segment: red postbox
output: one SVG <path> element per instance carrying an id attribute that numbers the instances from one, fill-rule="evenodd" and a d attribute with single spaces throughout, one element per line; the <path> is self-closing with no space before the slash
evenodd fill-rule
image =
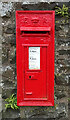
<path id="1" fill-rule="evenodd" d="M 54 104 L 54 26 L 55 12 L 53 11 L 16 11 L 16 52 L 17 70 L 17 105 L 20 106 L 53 106 Z"/>

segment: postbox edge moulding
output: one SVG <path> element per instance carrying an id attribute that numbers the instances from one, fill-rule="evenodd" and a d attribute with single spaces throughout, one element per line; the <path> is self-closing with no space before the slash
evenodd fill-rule
<path id="1" fill-rule="evenodd" d="M 37 10 L 39 11 L 16 11 L 16 54 L 17 80 L 17 105 L 20 106 L 54 106 L 54 35 L 55 29 L 54 31 L 55 23 L 55 11 L 41 11 Z"/>

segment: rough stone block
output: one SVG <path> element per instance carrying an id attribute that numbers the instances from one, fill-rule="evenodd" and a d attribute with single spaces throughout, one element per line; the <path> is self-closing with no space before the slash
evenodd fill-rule
<path id="1" fill-rule="evenodd" d="M 20 116 L 20 111 L 18 110 L 8 109 L 2 113 L 2 118 L 4 118 L 8 119 L 6 118 L 11 119 L 12 118 L 13 119 L 17 119 L 18 118 L 19 120 Z"/>
<path id="2" fill-rule="evenodd" d="M 15 88 L 11 88 L 10 87 L 6 88 L 2 88 L 2 98 L 5 99 L 10 97 L 13 93 L 16 94 L 17 90 Z"/>
<path id="3" fill-rule="evenodd" d="M 4 77 L 2 77 L 3 81 L 2 80 L 3 86 L 3 88 L 9 88 L 7 87 L 12 88 L 16 88 L 17 84 L 15 80 L 13 81 L 8 78 Z"/>
<path id="4" fill-rule="evenodd" d="M 69 84 L 69 79 L 67 74 L 67 76 L 64 74 L 57 74 L 55 77 L 55 81 L 57 85 L 65 85 L 65 86 Z"/>
<path id="5" fill-rule="evenodd" d="M 11 64 L 16 64 L 16 49 L 13 45 L 9 50 L 8 58 Z"/>
<path id="6" fill-rule="evenodd" d="M 15 78 L 15 65 L 13 66 L 7 64 L 5 67 L 5 64 L 2 68 L 2 75 L 4 78 L 8 78 L 8 80 L 14 82 Z"/>
<path id="7" fill-rule="evenodd" d="M 14 34 L 15 32 L 15 25 L 12 23 L 9 24 L 4 26 L 3 28 L 3 32 L 7 34 Z"/>
<path id="8" fill-rule="evenodd" d="M 0 5 L 0 16 L 2 17 L 7 16 L 5 17 L 9 17 L 11 12 L 12 12 L 13 8 L 13 6 L 11 2 L 9 3 L 5 3 L 1 2 Z"/>
<path id="9" fill-rule="evenodd" d="M 4 44 L 2 47 L 2 64 L 6 62 L 7 60 L 8 62 L 8 49 Z"/>
<path id="10" fill-rule="evenodd" d="M 38 119 L 54 119 L 58 120 L 60 118 L 66 118 L 66 114 L 67 110 L 66 112 L 66 107 L 64 103 L 60 103 L 62 104 L 57 104 L 57 105 L 56 109 L 55 107 L 41 107 L 43 106 L 39 107 L 20 107 L 20 114 L 21 118 L 26 118 L 31 119 L 29 118 Z"/>
<path id="11" fill-rule="evenodd" d="M 11 45 L 11 46 L 15 46 L 16 45 L 16 35 L 15 34 L 4 34 L 4 40 L 3 40 L 3 43 L 4 43 L 10 46 Z M 11 44 L 9 45 L 9 44 Z"/>
<path id="12" fill-rule="evenodd" d="M 56 99 L 60 99 L 63 98 L 68 97 L 68 87 L 64 86 L 62 86 L 56 85 L 55 90 L 55 96 L 58 98 Z"/>

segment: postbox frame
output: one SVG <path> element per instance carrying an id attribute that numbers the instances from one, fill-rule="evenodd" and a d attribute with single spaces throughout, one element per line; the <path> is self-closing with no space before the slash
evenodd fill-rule
<path id="1" fill-rule="evenodd" d="M 55 11 L 16 11 L 16 57 L 17 73 L 17 105 L 20 106 L 54 106 L 54 30 L 55 22 L 54 24 L 55 18 Z M 21 69 L 24 68 L 24 59 L 23 62 L 21 61 L 25 54 L 24 55 L 22 51 L 24 51 L 24 47 L 26 47 L 26 46 L 30 47 L 35 46 L 41 47 L 42 46 L 46 46 L 47 48 L 47 62 L 51 60 L 49 59 L 52 59 L 53 62 L 51 64 L 50 63 L 48 67 L 53 69 L 52 70 L 51 72 L 49 68 L 48 74 L 49 73 L 50 75 L 50 79 L 52 76 L 52 79 L 49 80 L 49 76 L 48 78 L 49 75 L 46 76 L 48 77 L 47 80 L 48 83 L 47 88 L 47 92 L 48 96 L 46 100 L 45 98 L 43 103 L 41 99 L 37 99 L 37 98 L 33 100 L 34 99 L 29 100 L 28 98 L 27 101 L 24 97 L 23 92 L 24 94 L 24 83 L 25 85 L 24 78 L 25 77 L 24 74 L 25 70 Z M 20 33 L 18 22 L 18 14 L 22 13 L 20 14 L 27 13 L 33 13 L 31 14 L 36 13 L 37 13 L 41 14 L 39 13 L 44 14 L 44 13 L 48 14 L 46 13 L 52 14 L 53 17 L 52 22 L 53 26 L 52 27 L 53 33 L 52 37 L 53 43 L 52 41 L 53 45 L 52 49 L 50 45 L 49 50 L 48 48 L 48 44 L 33 44 L 35 45 L 31 44 L 22 44 L 21 46 L 21 43 L 19 39 L 19 31 Z M 52 51 L 52 58 L 49 57 L 50 51 Z M 50 26 L 49 28 L 46 28 L 46 29 L 50 30 Z M 22 26 L 20 29 L 23 30 Z M 28 30 L 27 28 L 26 32 Z M 23 78 L 21 77 L 24 76 Z M 45 30 L 45 28 L 43 29 Z"/>

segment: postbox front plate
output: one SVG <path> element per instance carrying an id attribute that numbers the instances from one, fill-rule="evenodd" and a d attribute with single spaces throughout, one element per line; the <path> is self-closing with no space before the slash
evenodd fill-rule
<path id="1" fill-rule="evenodd" d="M 55 15 L 54 11 L 16 11 L 16 53 L 17 71 L 17 105 L 20 106 L 53 106 L 54 104 L 54 17 Z"/>

